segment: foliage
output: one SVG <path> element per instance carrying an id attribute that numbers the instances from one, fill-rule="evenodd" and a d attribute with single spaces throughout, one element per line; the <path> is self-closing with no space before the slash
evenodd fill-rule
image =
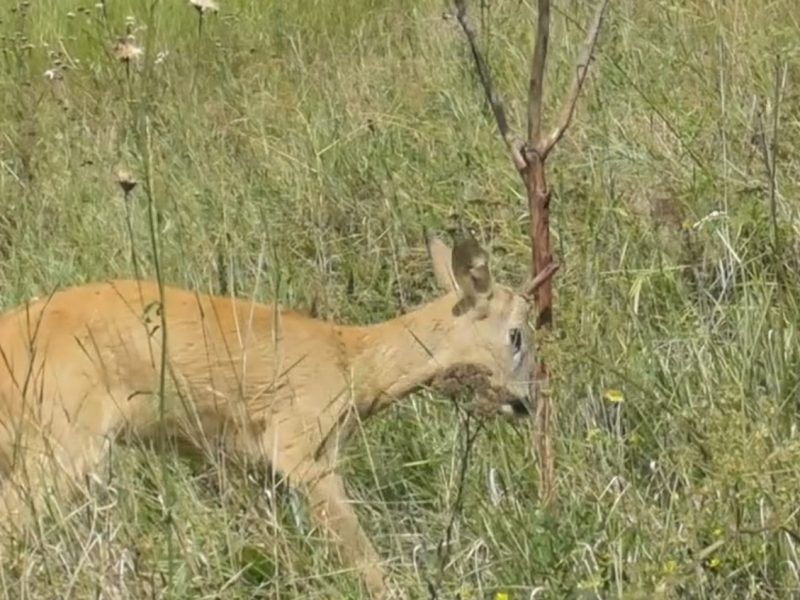
<path id="1" fill-rule="evenodd" d="M 442 586 L 443 596 L 528 598 L 595 597 L 785 597 L 798 590 L 798 504 L 800 445 L 796 424 L 800 368 L 797 217 L 800 129 L 798 22 L 792 0 L 704 2 L 614 0 L 601 36 L 599 54 L 573 125 L 550 161 L 555 251 L 563 266 L 556 278 L 556 335 L 545 341 L 556 408 L 559 512 L 555 518 L 539 512 L 528 428 L 493 422 L 478 438 L 466 476 L 462 510 L 455 518 Z M 422 227 L 443 231 L 467 223 L 491 249 L 499 280 L 519 282 L 528 274 L 527 215 L 519 180 L 497 135 L 456 21 L 443 15 L 440 1 L 343 0 L 338 3 L 228 0 L 201 17 L 188 2 L 138 2 L 42 1 L 0 7 L 0 303 L 6 307 L 69 284 L 110 277 L 155 276 L 151 236 L 155 234 L 164 280 L 207 292 L 227 287 L 242 295 L 302 308 L 345 322 L 375 322 L 412 307 L 435 294 L 422 241 Z M 272 489 L 255 467 L 199 466 L 137 448 L 116 451 L 88 500 L 56 503 L 0 569 L 2 597 L 358 598 L 358 580 L 342 571 L 289 492 Z M 361 517 L 410 598 L 424 598 L 440 567 L 436 554 L 455 508 L 463 434 L 451 403 L 423 392 L 368 425 L 350 450 L 347 474 Z M 532 3 L 496 0 L 472 11 L 512 118 L 522 124 L 534 18 Z M 558 2 L 555 11 L 546 94 L 565 88 L 591 3 Z M 774 151 L 777 191 L 772 205 L 762 140 Z M 129 33 L 140 52 L 120 61 L 111 48 Z M 125 168 L 141 183 L 125 198 L 114 179 Z M 486 485 L 494 472 L 503 497 L 495 507 Z"/>

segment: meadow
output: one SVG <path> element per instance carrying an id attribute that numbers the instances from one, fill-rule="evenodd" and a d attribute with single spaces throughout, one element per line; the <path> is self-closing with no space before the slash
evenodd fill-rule
<path id="1" fill-rule="evenodd" d="M 554 512 L 539 507 L 537 470 L 528 424 L 487 423 L 464 453 L 475 426 L 451 400 L 424 390 L 366 425 L 349 449 L 345 475 L 363 523 L 408 598 L 534 598 L 787 598 L 800 594 L 800 433 L 797 426 L 800 397 L 800 156 L 800 16 L 794 0 L 612 0 L 594 62 L 572 126 L 549 160 L 554 251 L 562 267 L 555 279 L 555 331 L 540 341 L 552 373 L 558 500 Z M 202 16 L 185 1 L 4 0 L 0 5 L 0 304 L 3 309 L 64 286 L 106 278 L 161 276 L 167 283 L 283 304 L 346 323 L 372 323 L 406 311 L 437 293 L 424 246 L 423 228 L 446 234 L 468 225 L 491 253 L 497 279 L 515 285 L 530 273 L 525 194 L 496 131 L 461 31 L 447 2 L 220 0 L 220 12 Z M 0 567 L 0 594 L 7 599 L 93 598 L 360 598 L 361 587 L 310 525 L 300 495 L 272 489 L 258 467 L 206 466 L 136 447 L 116 449 L 89 497 L 72 503 L 56 499 Z M 469 9 L 513 124 L 523 131 L 536 8 L 531 0 L 473 1 Z M 545 95 L 548 118 L 558 109 L 593 2 L 562 0 L 555 3 Z M 113 47 L 130 33 L 130 47 Z"/>

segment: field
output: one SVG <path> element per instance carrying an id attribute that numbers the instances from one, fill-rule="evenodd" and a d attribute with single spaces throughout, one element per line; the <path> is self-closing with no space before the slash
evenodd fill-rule
<path id="1" fill-rule="evenodd" d="M 549 514 L 537 505 L 537 473 L 528 424 L 489 423 L 475 441 L 461 482 L 467 435 L 465 416 L 447 399 L 423 391 L 368 424 L 349 449 L 345 473 L 362 521 L 409 598 L 477 598 L 785 598 L 800 594 L 800 433 L 796 424 L 800 397 L 800 203 L 800 15 L 793 0 L 668 1 L 612 0 L 593 67 L 572 127 L 549 161 L 554 251 L 562 267 L 556 277 L 555 332 L 540 345 L 553 373 L 550 388 L 556 409 L 557 511 Z M 424 247 L 423 227 L 445 234 L 467 224 L 491 251 L 497 279 L 514 284 L 528 276 L 530 255 L 524 194 L 485 102 L 462 34 L 446 2 L 222 0 L 219 13 L 201 16 L 186 2 L 7 0 L 0 7 L 0 303 L 3 309 L 67 285 L 113 277 L 154 277 L 202 291 L 226 292 L 291 306 L 346 323 L 376 322 L 413 307 L 437 294 Z M 284 489 L 275 495 L 258 469 L 199 465 L 144 449 L 123 448 L 92 483 L 92 498 L 54 502 L 0 568 L 0 591 L 8 599 L 73 598 L 360 598 L 360 584 L 310 526 L 301 498 Z M 532 0 L 471 1 L 472 17 L 517 131 L 523 132 L 535 13 Z M 555 3 L 546 94 L 547 117 L 555 117 L 592 7 L 589 1 L 561 0 Z M 111 50 L 128 27 L 142 53 L 126 63 Z M 139 184 L 126 196 L 118 183 L 126 170 Z"/>

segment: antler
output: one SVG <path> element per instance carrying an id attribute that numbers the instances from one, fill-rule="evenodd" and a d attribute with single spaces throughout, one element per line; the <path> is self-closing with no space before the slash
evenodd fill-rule
<path id="1" fill-rule="evenodd" d="M 542 284 L 549 279 L 559 270 L 560 266 L 557 262 L 550 262 L 547 266 L 524 284 L 520 289 L 520 294 L 528 298 L 532 298 L 535 293 Z"/>

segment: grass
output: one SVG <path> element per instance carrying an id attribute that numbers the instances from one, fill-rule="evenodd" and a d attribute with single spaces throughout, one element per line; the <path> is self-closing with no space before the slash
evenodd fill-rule
<path id="1" fill-rule="evenodd" d="M 556 279 L 556 334 L 541 345 L 554 373 L 551 385 L 557 409 L 558 513 L 550 516 L 537 509 L 536 469 L 526 428 L 494 423 L 478 436 L 467 470 L 461 511 L 456 498 L 465 432 L 450 402 L 422 392 L 368 425 L 351 449 L 345 472 L 361 518 L 409 598 L 427 598 L 428 581 L 439 587 L 440 597 L 484 598 L 503 591 L 513 598 L 612 597 L 785 598 L 800 592 L 798 387 L 800 383 L 798 215 L 800 120 L 798 18 L 793 1 L 685 2 L 614 0 L 575 123 L 550 160 L 555 251 L 563 266 Z M 442 17 L 443 2 L 426 0 L 403 6 L 384 0 L 281 2 L 223 1 L 220 13 L 202 19 L 185 2 L 138 3 L 43 0 L 0 7 L 0 303 L 4 308 L 65 285 L 110 277 L 155 276 L 154 246 L 164 280 L 204 291 L 222 290 L 302 308 L 342 322 L 371 322 L 390 317 L 436 293 L 423 248 L 422 227 L 443 231 L 468 223 L 491 250 L 499 279 L 515 283 L 528 274 L 527 217 L 519 181 L 498 140 L 456 21 Z M 258 472 L 217 465 L 202 467 L 139 449 L 117 449 L 90 500 L 56 503 L 0 568 L 0 589 L 5 598 L 359 598 L 359 582 L 342 568 L 310 527 L 302 505 L 290 492 L 274 495 Z M 533 16 L 531 2 L 497 0 L 472 12 L 513 121 L 523 126 Z M 571 72 L 589 2 L 556 2 L 546 94 L 552 116 Z M 145 53 L 127 69 L 109 50 L 127 28 Z M 113 176 L 119 166 L 130 170 L 141 184 L 125 199 Z M 503 498 L 495 507 L 487 483 L 491 473 L 502 483 Z M 436 553 L 452 519 L 451 547 L 441 559 Z M 608 389 L 620 390 L 624 402 L 603 400 Z"/>

